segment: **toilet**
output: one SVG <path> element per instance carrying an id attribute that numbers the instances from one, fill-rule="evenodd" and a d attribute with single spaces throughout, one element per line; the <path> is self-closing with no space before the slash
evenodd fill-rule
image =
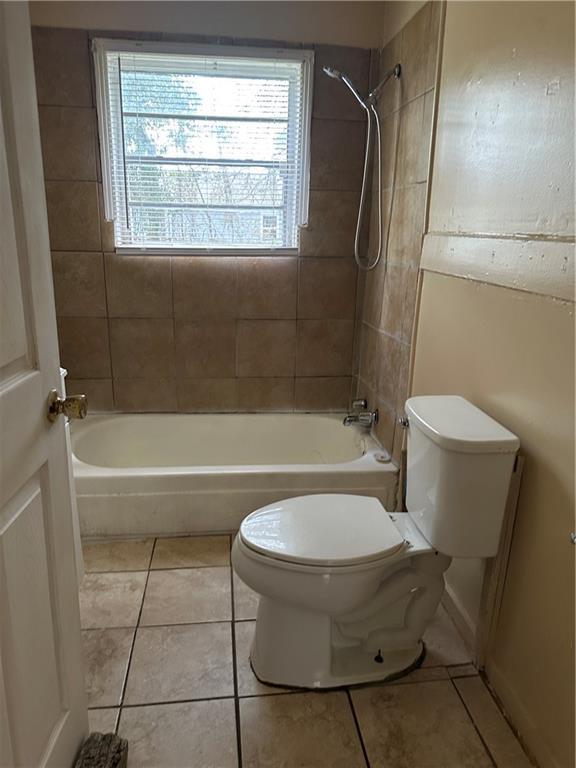
<path id="1" fill-rule="evenodd" d="M 418 396 L 406 400 L 407 430 L 406 512 L 389 513 L 375 497 L 343 494 L 319 494 L 287 499 L 255 511 L 245 518 L 233 544 L 232 561 L 237 575 L 260 596 L 250 664 L 260 681 L 274 685 L 307 688 L 329 688 L 396 678 L 420 665 L 425 655 L 422 637 L 436 610 L 444 589 L 444 574 L 453 557 L 487 558 L 496 555 L 508 490 L 519 442 L 518 437 L 460 396 Z"/>

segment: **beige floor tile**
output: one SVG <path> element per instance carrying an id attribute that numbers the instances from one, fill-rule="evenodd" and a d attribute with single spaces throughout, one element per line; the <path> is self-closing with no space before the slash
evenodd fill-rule
<path id="1" fill-rule="evenodd" d="M 497 764 L 498 768 L 531 768 L 531 763 L 480 677 L 476 676 L 455 680 L 455 684 L 462 698 L 480 733 Z"/>
<path id="2" fill-rule="evenodd" d="M 144 626 L 185 623 L 230 621 L 231 615 L 230 569 L 222 567 L 210 568 L 180 569 L 150 572 L 140 623 Z"/>
<path id="3" fill-rule="evenodd" d="M 467 664 L 471 662 L 471 656 L 452 620 L 444 608 L 440 605 L 434 618 L 426 630 L 424 637 L 427 651 L 423 666 L 442 666 Z"/>
<path id="4" fill-rule="evenodd" d="M 144 539 L 116 540 L 104 541 L 85 541 L 82 545 L 86 573 L 95 572 L 132 571 L 148 570 L 154 539 Z"/>
<path id="5" fill-rule="evenodd" d="M 183 568 L 213 566 L 228 566 L 230 562 L 229 553 L 230 549 L 228 536 L 218 536 L 196 537 L 190 536 L 186 537 L 166 538 L 157 540 L 151 567 L 153 569 Z"/>
<path id="6" fill-rule="evenodd" d="M 273 686 L 265 685 L 259 682 L 251 668 L 249 656 L 256 623 L 253 621 L 242 621 L 235 623 L 235 635 L 236 657 L 238 692 L 238 696 L 268 695 L 278 693 L 284 689 Z"/>
<path id="7" fill-rule="evenodd" d="M 259 599 L 259 595 L 250 588 L 234 573 L 233 581 L 234 599 L 234 614 L 235 620 L 249 620 L 256 619 Z"/>
<path id="8" fill-rule="evenodd" d="M 84 663 L 85 685 L 89 707 L 102 707 L 119 705 L 121 701 L 122 690 L 127 670 L 134 631 L 133 629 L 105 629 L 103 630 L 86 630 L 82 632 Z"/>
<path id="9" fill-rule="evenodd" d="M 287 694 L 240 699 L 240 717 L 242 738 L 243 768 L 362 768 L 365 764 L 349 703 L 344 692 Z"/>
<path id="10" fill-rule="evenodd" d="M 141 628 L 137 632 L 124 703 L 131 704 L 144 704 L 233 696 L 234 692 L 232 661 L 231 627 L 229 623 L 213 623 Z"/>
<path id="11" fill-rule="evenodd" d="M 119 710 L 118 708 L 106 708 L 104 709 L 100 709 L 88 710 L 88 720 L 90 732 L 111 733 L 115 731 Z"/>
<path id="12" fill-rule="evenodd" d="M 449 679 L 448 670 L 444 667 L 439 666 L 437 667 L 421 667 L 416 669 L 404 676 L 391 681 L 387 684 L 393 685 L 397 684 L 426 682 Z"/>
<path id="13" fill-rule="evenodd" d="M 468 677 L 478 676 L 478 671 L 473 664 L 464 664 L 460 665 L 452 666 L 447 668 L 448 673 L 451 678 L 455 678 Z"/>
<path id="14" fill-rule="evenodd" d="M 147 573 L 141 573 L 118 573 L 86 574 L 82 582 L 79 593 L 81 622 L 82 629 L 95 628 L 122 627 L 136 626 L 146 583 Z"/>
<path id="15" fill-rule="evenodd" d="M 128 768 L 237 768 L 237 754 L 234 703 L 232 699 L 128 708 L 122 710 L 118 733 L 129 741 Z"/>
<path id="16" fill-rule="evenodd" d="M 371 768 L 490 768 L 492 764 L 451 682 L 439 681 L 411 685 L 381 686 L 354 690 L 351 694 L 370 762 Z"/>

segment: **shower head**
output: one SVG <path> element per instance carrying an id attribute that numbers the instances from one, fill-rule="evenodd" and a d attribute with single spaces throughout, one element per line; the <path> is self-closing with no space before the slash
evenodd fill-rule
<path id="1" fill-rule="evenodd" d="M 342 80 L 343 76 L 341 72 L 330 66 L 324 66 L 323 69 L 324 73 L 333 79 Z"/>
<path id="2" fill-rule="evenodd" d="M 350 79 L 343 73 L 331 66 L 324 66 L 323 70 L 326 75 L 332 78 L 340 81 L 344 83 L 352 93 L 362 107 L 366 110 L 368 110 L 368 106 Z"/>

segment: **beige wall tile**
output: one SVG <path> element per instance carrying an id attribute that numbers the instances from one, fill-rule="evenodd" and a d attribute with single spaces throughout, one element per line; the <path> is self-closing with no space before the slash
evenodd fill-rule
<path id="1" fill-rule="evenodd" d="M 98 195 L 99 221 L 101 237 L 102 250 L 105 252 L 113 252 L 115 248 L 114 223 L 110 221 L 106 221 L 104 214 L 104 201 L 102 184 L 98 184 Z M 98 162 L 98 171 L 100 166 Z"/>
<path id="2" fill-rule="evenodd" d="M 68 317 L 60 317 L 58 321 L 58 333 L 61 365 L 67 369 L 71 378 L 110 378 L 111 373 L 108 328 L 107 320 L 102 318 Z"/>
<path id="3" fill-rule="evenodd" d="M 405 316 L 409 316 L 411 321 L 414 313 L 415 291 L 418 275 L 417 269 L 402 266 L 388 265 L 384 287 L 383 304 L 380 325 L 381 329 L 391 335 L 408 342 L 409 338 L 403 336 L 405 325 Z"/>
<path id="4" fill-rule="evenodd" d="M 115 405 L 118 410 L 128 412 L 169 412 L 177 410 L 176 384 L 174 379 L 137 378 L 135 379 L 115 379 L 113 384 L 114 388 Z"/>
<path id="5" fill-rule="evenodd" d="M 310 195 L 308 225 L 300 229 L 299 252 L 300 256 L 331 257 L 353 257 L 355 232 L 359 198 L 359 191 L 331 191 L 311 190 Z"/>
<path id="6" fill-rule="evenodd" d="M 234 377 L 236 370 L 236 324 L 232 322 L 189 322 L 175 321 L 177 371 L 180 378 L 207 378 L 212 379 Z"/>
<path id="7" fill-rule="evenodd" d="M 82 107 L 92 106 L 92 93 L 90 69 L 90 59 L 88 33 L 83 30 L 42 27 L 33 27 L 32 36 L 37 95 L 39 105 L 75 106 Z"/>
<path id="8" fill-rule="evenodd" d="M 351 377 L 312 377 L 308 378 L 296 378 L 295 383 L 295 406 L 296 410 L 315 411 L 335 410 L 340 411 L 347 410 L 350 402 L 351 382 Z"/>
<path id="9" fill-rule="evenodd" d="M 311 135 L 311 176 L 310 189 L 315 190 L 359 190 L 361 186 L 366 126 L 364 122 L 355 122 L 343 120 L 325 120 L 313 119 Z"/>
<path id="10" fill-rule="evenodd" d="M 353 318 L 355 314 L 357 283 L 357 267 L 352 259 L 313 259 L 301 259 L 299 266 L 298 285 L 298 318 L 327 318 L 338 319 Z"/>
<path id="11" fill-rule="evenodd" d="M 174 311 L 176 317 L 188 319 L 215 318 L 220 320 L 237 317 L 237 257 L 172 257 L 172 263 L 174 294 Z"/>
<path id="12" fill-rule="evenodd" d="M 69 395 L 80 394 L 86 394 L 88 401 L 88 412 L 91 413 L 99 411 L 112 411 L 115 409 L 112 385 L 112 379 L 78 379 L 66 377 L 66 390 Z"/>
<path id="13" fill-rule="evenodd" d="M 369 398 L 369 405 L 370 409 L 377 408 L 379 412 L 379 419 L 373 430 L 374 435 L 381 445 L 392 455 L 393 450 L 393 446 L 396 423 L 396 412 L 374 393 Z"/>
<path id="14" fill-rule="evenodd" d="M 256 318 L 269 319 L 294 319 L 296 315 L 297 281 L 297 259 L 293 258 L 273 257 L 238 258 L 238 317 L 248 319 Z"/>
<path id="15" fill-rule="evenodd" d="M 96 133 L 96 115 L 94 110 L 85 108 L 46 106 L 39 106 L 40 129 L 44 170 L 44 177 L 48 180 L 70 180 L 93 181 L 97 180 L 96 159 L 97 144 Z"/>
<path id="16" fill-rule="evenodd" d="M 403 58 L 402 45 L 402 34 L 400 31 L 393 39 L 389 41 L 381 52 L 378 60 L 377 79 L 372 86 L 373 87 L 382 80 L 386 72 L 387 72 L 398 63 L 401 63 L 402 69 L 402 75 L 399 81 L 393 80 L 384 88 L 378 100 L 378 111 L 381 116 L 385 116 L 398 109 L 403 101 L 404 81 L 405 77 L 404 72 L 405 63 Z"/>
<path id="17" fill-rule="evenodd" d="M 361 121 L 365 119 L 365 112 L 347 88 L 340 82 L 327 76 L 323 71 L 323 66 L 330 66 L 345 73 L 351 79 L 362 95 L 367 95 L 370 58 L 370 50 L 340 46 L 318 45 L 315 49 L 314 83 L 313 98 L 313 116 L 318 118 Z"/>
<path id="18" fill-rule="evenodd" d="M 174 337 L 172 320 L 164 319 L 111 319 L 110 324 L 110 343 L 114 378 L 139 378 L 160 379 L 174 376 Z"/>
<path id="19" fill-rule="evenodd" d="M 52 252 L 52 268 L 54 284 L 56 311 L 58 316 L 106 317 L 106 296 L 104 274 L 103 257 L 101 253 L 63 252 Z"/>
<path id="20" fill-rule="evenodd" d="M 378 334 L 378 341 L 376 371 L 376 390 L 380 399 L 384 400 L 392 409 L 396 408 L 397 401 L 399 369 L 402 352 L 402 345 L 400 341 L 384 333 Z"/>
<path id="21" fill-rule="evenodd" d="M 422 94 L 426 90 L 434 85 L 437 50 L 437 39 L 440 8 L 433 10 L 432 6 L 440 6 L 438 2 L 428 2 L 408 23 L 401 32 L 403 96 L 404 102 Z"/>
<path id="22" fill-rule="evenodd" d="M 298 337 L 296 367 L 296 375 L 301 376 L 345 376 L 352 373 L 352 361 L 354 322 L 347 320 L 298 320 Z"/>
<path id="23" fill-rule="evenodd" d="M 422 240 L 425 224 L 426 194 L 426 184 L 416 184 L 394 190 L 389 246 L 389 262 L 396 264 L 419 266 L 422 249 Z"/>
<path id="24" fill-rule="evenodd" d="M 226 379 L 181 379 L 177 380 L 178 402 L 179 410 L 187 412 L 230 412 L 238 409 L 238 380 L 234 378 Z"/>
<path id="25" fill-rule="evenodd" d="M 398 162 L 400 118 L 401 113 L 398 110 L 381 118 L 382 144 L 382 186 L 383 190 L 389 189 L 393 186 L 394 180 L 394 172 L 398 170 Z M 377 189 L 375 180 L 374 189 Z M 374 178 L 376 181 L 376 173 L 375 171 Z M 379 114 L 381 114 L 379 105 Z"/>
<path id="26" fill-rule="evenodd" d="M 294 406 L 294 378 L 242 378 L 238 380 L 239 392 L 239 409 L 250 411 L 263 411 L 267 410 L 278 411 L 292 410 Z"/>
<path id="27" fill-rule="evenodd" d="M 382 311 L 382 307 L 384 284 L 387 268 L 387 261 L 382 257 L 379 264 L 365 275 L 365 279 L 364 294 L 361 308 L 363 321 L 375 327 L 379 327 Z"/>
<path id="28" fill-rule="evenodd" d="M 171 268 L 170 256 L 138 256 L 107 253 L 105 257 L 107 299 L 109 317 L 149 318 L 158 317 L 172 317 L 173 312 Z"/>
<path id="29" fill-rule="evenodd" d="M 241 377 L 288 377 L 294 375 L 296 340 L 296 322 L 280 320 L 261 320 L 249 321 L 238 321 L 237 336 L 237 375 Z"/>
<path id="30" fill-rule="evenodd" d="M 64 181 L 46 181 L 46 197 L 51 250 L 56 251 L 101 251 L 101 246 L 97 186 L 96 182 Z"/>
<path id="31" fill-rule="evenodd" d="M 427 153 L 423 151 L 422 143 L 424 139 L 423 134 L 425 97 L 421 96 L 405 105 L 401 110 L 399 114 L 400 125 L 399 130 L 397 158 L 396 181 L 397 187 L 426 181 L 428 173 Z"/>
<path id="32" fill-rule="evenodd" d="M 376 390 L 379 367 L 380 341 L 380 332 L 371 326 L 362 323 L 360 334 L 360 360 L 359 373 L 361 378 L 369 385 L 372 390 Z"/>

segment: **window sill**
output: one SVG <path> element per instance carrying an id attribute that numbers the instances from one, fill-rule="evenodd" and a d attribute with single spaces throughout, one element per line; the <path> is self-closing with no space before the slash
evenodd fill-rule
<path id="1" fill-rule="evenodd" d="M 262 256 L 268 257 L 273 256 L 298 256 L 298 248 L 254 249 L 230 248 L 216 248 L 204 249 L 186 248 L 182 249 L 176 248 L 134 248 L 117 246 L 114 252 L 120 255 L 148 256 L 205 256 L 209 257 L 216 256 L 249 256 L 251 257 Z"/>

